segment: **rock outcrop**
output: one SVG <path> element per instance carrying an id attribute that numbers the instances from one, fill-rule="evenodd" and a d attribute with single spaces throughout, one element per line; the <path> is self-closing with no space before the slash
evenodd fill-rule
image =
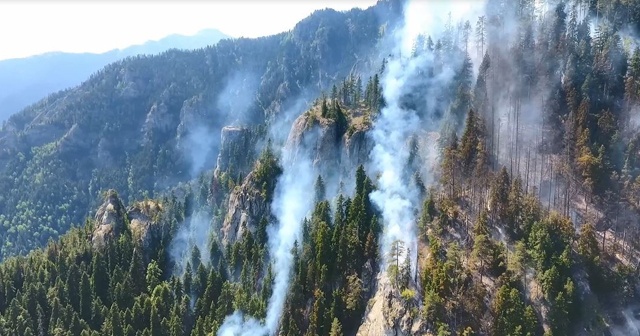
<path id="1" fill-rule="evenodd" d="M 286 143 L 287 160 L 299 160 L 303 155 L 311 160 L 314 167 L 320 171 L 329 171 L 333 174 L 335 167 L 341 167 L 342 172 L 352 172 L 355 167 L 367 161 L 368 155 L 372 148 L 372 143 L 365 134 L 369 126 L 361 121 L 361 116 L 351 119 L 349 129 L 343 135 L 339 134 L 338 126 L 334 120 L 320 117 L 312 110 L 298 117 L 293 124 Z"/>
<path id="2" fill-rule="evenodd" d="M 94 248 L 98 249 L 102 249 L 110 242 L 115 240 L 122 233 L 127 229 L 127 222 L 134 240 L 139 243 L 143 251 L 150 251 L 168 232 L 168 227 L 162 219 L 163 206 L 155 200 L 147 200 L 138 202 L 126 209 L 114 189 L 106 192 L 104 203 L 97 209 L 95 217 L 95 224 L 92 236 L 92 243 Z"/>
<path id="3" fill-rule="evenodd" d="M 367 308 L 363 322 L 357 332 L 356 336 L 398 336 L 421 335 L 429 335 L 426 325 L 420 316 L 419 311 L 419 303 L 414 299 L 408 299 L 402 298 L 392 286 L 386 276 L 378 274 L 377 289 Z"/>
<path id="4" fill-rule="evenodd" d="M 210 187 L 210 192 L 212 204 L 219 205 L 227 200 L 226 192 L 221 191 L 222 185 L 226 179 L 224 175 L 234 181 L 247 175 L 253 167 L 254 151 L 254 144 L 251 138 L 251 132 L 248 128 L 233 126 L 224 126 L 221 131 L 221 137 L 218 155 L 216 161 L 216 165 Z"/>
<path id="5" fill-rule="evenodd" d="M 326 119 L 320 119 L 309 113 L 305 113 L 294 121 L 286 143 L 287 160 L 295 161 L 301 159 L 303 154 L 310 159 L 315 167 L 319 168 L 322 164 L 335 165 L 339 163 L 340 143 L 337 131 L 336 123 L 332 120 Z"/>
<path id="6" fill-rule="evenodd" d="M 346 134 L 344 138 L 344 149 L 341 154 L 341 161 L 344 166 L 353 168 L 366 162 L 373 147 L 373 142 L 368 137 L 366 130 L 356 130 L 350 135 Z"/>
<path id="7" fill-rule="evenodd" d="M 92 237 L 92 243 L 94 248 L 101 249 L 105 247 L 108 242 L 116 238 L 125 228 L 125 209 L 115 190 L 108 190 L 106 193 L 104 202 L 98 209 L 95 216 L 95 225 Z"/>
<path id="8" fill-rule="evenodd" d="M 86 131 L 77 124 L 74 124 L 67 132 L 58 142 L 58 147 L 61 153 L 65 153 L 77 151 L 89 148 L 88 144 L 85 141 L 88 135 Z"/>
<path id="9" fill-rule="evenodd" d="M 184 101 L 183 105 L 180 111 L 179 118 L 179 123 L 176 129 L 176 147 L 182 151 L 188 144 L 188 140 L 187 138 L 190 130 L 199 125 L 206 119 L 208 113 L 205 104 L 205 99 L 201 94 Z"/>
<path id="10" fill-rule="evenodd" d="M 221 231 L 221 238 L 223 245 L 232 244 L 243 234 L 244 230 L 249 230 L 253 233 L 262 217 L 269 212 L 269 204 L 262 193 L 261 188 L 255 184 L 254 172 L 251 172 L 245 179 L 242 185 L 236 187 L 229 196 L 228 211 L 223 223 Z"/>
<path id="11" fill-rule="evenodd" d="M 144 252 L 147 251 L 154 247 L 155 243 L 161 240 L 163 236 L 167 234 L 168 228 L 161 220 L 161 214 L 163 210 L 161 203 L 151 200 L 146 200 L 137 203 L 129 207 L 126 214 L 129 221 L 132 235 L 135 241 L 139 242 Z"/>
<path id="12" fill-rule="evenodd" d="M 251 135 L 249 129 L 242 127 L 226 126 L 221 129 L 221 135 L 220 150 L 217 158 L 215 176 L 218 176 L 222 172 L 228 171 L 235 176 L 245 176 L 251 168 L 251 163 L 252 155 L 250 155 L 252 150 L 251 145 Z"/>
<path id="13" fill-rule="evenodd" d="M 172 127 L 174 125 L 175 121 L 169 110 L 167 106 L 164 102 L 159 103 L 154 103 L 151 107 L 146 116 L 145 121 L 142 128 L 143 138 L 143 143 L 148 143 L 152 142 L 152 134 L 155 132 L 165 132 L 169 131 Z"/>

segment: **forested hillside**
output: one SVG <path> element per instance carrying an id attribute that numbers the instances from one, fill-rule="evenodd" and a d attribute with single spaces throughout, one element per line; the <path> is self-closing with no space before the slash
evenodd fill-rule
<path id="1" fill-rule="evenodd" d="M 132 57 L 109 65 L 93 75 L 80 86 L 54 94 L 10 118 L 0 132 L 0 216 L 1 257 L 24 253 L 82 223 L 95 203 L 101 190 L 113 188 L 127 201 L 151 196 L 178 182 L 194 178 L 215 165 L 222 127 L 233 123 L 253 126 L 257 135 L 263 134 L 261 124 L 268 118 L 277 118 L 288 129 L 283 113 L 305 99 L 313 101 L 322 88 L 326 90 L 335 79 L 345 77 L 355 66 L 366 70 L 382 25 L 397 17 L 398 4 L 387 2 L 365 11 L 358 9 L 343 13 L 330 10 L 318 11 L 288 32 L 264 38 L 224 40 L 214 46 L 194 51 L 171 50 L 160 55 Z"/>
<path id="2" fill-rule="evenodd" d="M 0 266 L 0 335 L 310 335 L 634 335 L 640 328 L 639 235 L 640 165 L 639 148 L 640 48 L 636 47 L 640 15 L 640 1 L 508 1 L 490 0 L 462 8 L 455 3 L 381 1 L 367 11 L 318 11 L 287 33 L 259 39 L 230 40 L 192 53 L 171 52 L 157 57 L 131 59 L 108 66 L 77 88 L 56 94 L 11 119 L 0 135 L 5 166 L 0 207 L 4 222 L 4 261 Z"/>
<path id="3" fill-rule="evenodd" d="M 187 36 L 174 34 L 155 41 L 148 41 L 139 45 L 135 45 L 122 49 L 116 49 L 99 54 L 91 53 L 75 53 L 53 52 L 22 58 L 7 59 L 0 61 L 0 86 L 4 89 L 0 94 L 0 123 L 6 120 L 13 114 L 36 102 L 51 93 L 76 86 L 86 80 L 89 75 L 108 64 L 126 57 L 141 54 L 149 55 L 157 54 L 174 48 L 184 50 L 196 49 L 211 45 L 228 36 L 215 29 L 208 29 L 199 32 L 192 36 Z"/>

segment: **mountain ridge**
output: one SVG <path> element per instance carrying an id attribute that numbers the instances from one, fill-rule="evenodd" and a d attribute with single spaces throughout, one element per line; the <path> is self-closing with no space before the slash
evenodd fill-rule
<path id="1" fill-rule="evenodd" d="M 0 96 L 0 121 L 4 121 L 13 114 L 51 93 L 76 86 L 95 72 L 110 63 L 126 57 L 141 54 L 156 54 L 171 49 L 198 49 L 216 43 L 222 39 L 231 37 L 215 29 L 205 29 L 193 35 L 173 34 L 157 40 L 149 41 L 123 48 L 114 49 L 101 53 L 71 53 L 54 51 L 22 58 L 13 58 L 0 61 L 0 87 L 6 88 Z"/>
<path id="2" fill-rule="evenodd" d="M 9 221 L 18 221 L 21 216 L 14 216 L 17 204 L 43 201 L 40 197 L 23 193 L 19 185 L 48 193 L 50 205 L 41 207 L 40 214 L 31 220 L 35 226 L 43 225 L 44 214 L 67 202 L 83 204 L 73 216 L 73 223 L 81 222 L 102 189 L 116 189 L 128 201 L 177 182 L 192 178 L 202 171 L 193 171 L 196 162 L 209 170 L 215 164 L 222 127 L 238 122 L 262 132 L 259 125 L 266 120 L 290 123 L 304 107 L 297 106 L 304 96 L 313 96 L 353 70 L 355 64 L 366 71 L 375 67 L 377 56 L 370 56 L 380 39 L 379 25 L 399 17 L 393 1 L 382 1 L 370 9 L 339 12 L 332 10 L 317 11 L 299 23 L 290 31 L 267 37 L 252 39 L 243 38 L 222 40 L 214 46 L 192 51 L 169 50 L 159 55 L 130 57 L 110 64 L 93 74 L 79 86 L 55 93 L 11 117 L 0 130 L 0 169 L 5 175 L 0 178 L 0 183 L 7 192 L 0 202 L 0 213 Z M 67 217 L 61 213 L 56 216 L 64 228 L 70 227 Z M 33 179 L 28 176 L 38 170 L 45 179 Z M 203 145 L 209 149 L 202 155 L 195 149 Z M 47 166 L 61 169 L 53 175 Z M 17 179 L 8 175 L 21 174 Z"/>
<path id="3" fill-rule="evenodd" d="M 419 2 L 380 1 L 374 8 L 346 12 L 318 11 L 287 32 L 266 38 L 226 40 L 195 52 L 169 51 L 157 56 L 132 57 L 105 67 L 78 87 L 58 93 L 11 118 L 0 132 L 0 190 L 0 231 L 4 260 L 0 265 L 0 333 L 27 335 L 225 336 L 252 335 L 306 336 L 503 335 L 630 335 L 640 328 L 640 244 L 640 207 L 640 133 L 628 125 L 640 106 L 640 52 L 623 49 L 618 30 L 640 12 L 640 6 L 628 1 L 602 4 L 577 0 L 543 9 L 537 1 L 508 2 L 489 0 L 468 17 L 453 17 L 447 4 L 435 11 Z M 600 21 L 592 31 L 591 15 Z"/>

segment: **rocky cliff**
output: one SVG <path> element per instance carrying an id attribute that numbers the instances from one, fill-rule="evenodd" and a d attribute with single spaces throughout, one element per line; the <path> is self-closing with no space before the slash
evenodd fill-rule
<path id="1" fill-rule="evenodd" d="M 98 209 L 95 216 L 95 225 L 92 237 L 92 243 L 94 248 L 103 249 L 108 243 L 108 242 L 116 238 L 125 228 L 125 209 L 115 190 L 108 190 L 106 193 L 104 202 Z"/>
<path id="2" fill-rule="evenodd" d="M 250 170 L 253 157 L 253 150 L 251 140 L 251 133 L 249 129 L 244 127 L 226 126 L 221 129 L 221 135 L 220 150 L 216 162 L 215 177 L 219 176 L 221 172 L 227 172 L 232 176 L 246 176 Z"/>
<path id="3" fill-rule="evenodd" d="M 160 241 L 168 232 L 168 225 L 161 220 L 161 218 L 163 207 L 161 203 L 151 200 L 146 200 L 137 203 L 127 209 L 126 215 L 129 221 L 131 230 L 134 240 L 140 242 L 143 251 L 147 251 Z"/>
<path id="4" fill-rule="evenodd" d="M 255 174 L 255 170 L 248 175 L 240 186 L 236 186 L 229 196 L 228 207 L 228 211 L 225 217 L 221 231 L 221 237 L 223 245 L 235 242 L 239 238 L 246 229 L 253 233 L 262 217 L 269 215 L 269 204 L 266 200 L 266 195 L 263 194 L 260 187 L 256 183 Z"/>
<path id="5" fill-rule="evenodd" d="M 294 121 L 285 145 L 284 163 L 308 158 L 312 161 L 314 170 L 325 176 L 351 176 L 358 165 L 366 162 L 372 145 L 366 134 L 369 128 L 368 113 L 364 108 L 354 109 L 346 109 L 347 129 L 341 134 L 337 120 L 321 117 L 318 105 L 301 115 Z M 261 186 L 256 184 L 255 172 L 257 167 L 248 174 L 241 184 L 231 191 L 228 202 L 227 213 L 222 226 L 221 235 L 223 244 L 233 243 L 247 229 L 253 232 L 261 218 L 269 215 L 269 206 Z M 222 130 L 221 148 L 214 180 L 222 172 L 232 168 L 237 174 L 249 167 L 247 151 L 251 148 L 248 129 L 227 126 Z"/>
<path id="6" fill-rule="evenodd" d="M 370 127 L 370 121 L 367 110 L 361 107 L 350 109 L 345 109 L 348 125 L 345 133 L 340 133 L 339 125 L 336 120 L 320 116 L 320 108 L 316 106 L 298 117 L 294 122 L 291 129 L 285 146 L 288 160 L 300 160 L 303 155 L 312 161 L 314 168 L 326 175 L 352 173 L 358 165 L 366 162 L 373 143 L 366 135 Z"/>
<path id="7" fill-rule="evenodd" d="M 102 249 L 111 241 L 115 239 L 128 228 L 133 236 L 134 240 L 138 242 L 144 251 L 148 252 L 152 248 L 168 233 L 168 226 L 163 222 L 161 218 L 163 207 L 159 202 L 152 200 L 148 200 L 137 202 L 126 209 L 115 190 L 110 190 L 106 192 L 104 202 L 96 211 L 94 228 L 92 236 L 92 243 L 95 249 Z"/>
<path id="8" fill-rule="evenodd" d="M 428 335 L 426 325 L 420 316 L 419 305 L 415 298 L 403 298 L 393 288 L 385 274 L 379 274 L 377 278 L 377 285 L 375 290 L 375 294 L 369 301 L 363 321 L 357 332 L 356 336 L 398 336 L 421 335 Z"/>

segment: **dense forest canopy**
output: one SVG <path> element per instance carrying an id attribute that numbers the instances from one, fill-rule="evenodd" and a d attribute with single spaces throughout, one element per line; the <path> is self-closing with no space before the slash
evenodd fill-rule
<path id="1" fill-rule="evenodd" d="M 637 123 L 640 92 L 639 1 L 511 1 L 487 0 L 463 10 L 455 4 L 383 1 L 366 10 L 317 11 L 290 31 L 266 38 L 227 40 L 195 52 L 169 52 L 156 57 L 135 57 L 108 66 L 78 87 L 55 94 L 15 116 L 1 129 L 0 216 L 3 261 L 0 265 L 0 334 L 5 335 L 454 335 L 629 335 L 640 328 L 639 279 L 640 134 Z"/>
<path id="2" fill-rule="evenodd" d="M 171 50 L 156 56 L 135 56 L 113 63 L 95 73 L 78 87 L 56 93 L 11 117 L 0 131 L 0 210 L 1 238 L 0 257 L 24 253 L 67 231 L 70 227 L 80 225 L 95 206 L 102 190 L 114 188 L 127 200 L 152 197 L 177 183 L 186 181 L 214 167 L 219 148 L 221 127 L 234 123 L 252 127 L 257 136 L 264 134 L 264 120 L 282 119 L 284 129 L 291 126 L 284 121 L 284 114 L 304 96 L 313 101 L 322 89 L 327 90 L 335 78 L 345 77 L 355 67 L 367 72 L 380 35 L 380 26 L 397 18 L 394 1 L 364 10 L 356 9 L 347 12 L 319 11 L 297 24 L 291 31 L 257 39 L 226 39 L 215 45 L 194 51 Z M 201 157 L 199 150 L 208 154 Z"/>

